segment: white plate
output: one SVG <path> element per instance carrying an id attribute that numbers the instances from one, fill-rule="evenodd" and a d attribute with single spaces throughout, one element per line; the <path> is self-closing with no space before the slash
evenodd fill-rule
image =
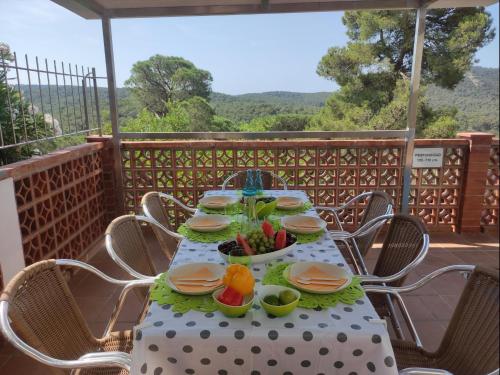
<path id="1" fill-rule="evenodd" d="M 192 230 L 200 232 L 214 232 L 222 230 L 228 227 L 231 223 L 231 218 L 228 216 L 217 214 L 210 215 L 198 215 L 191 218 L 186 221 L 186 226 Z"/>
<path id="2" fill-rule="evenodd" d="M 293 210 L 302 207 L 305 202 L 300 198 L 291 196 L 281 196 L 277 198 L 277 208 L 283 210 Z"/>
<path id="3" fill-rule="evenodd" d="M 170 269 L 167 274 L 166 281 L 167 285 L 175 291 L 182 294 L 191 295 L 202 295 L 211 293 L 215 290 L 221 287 L 223 285 L 218 285 L 214 287 L 207 287 L 201 291 L 193 291 L 179 290 L 175 284 L 169 278 L 182 277 L 188 278 L 196 272 L 204 267 L 208 268 L 215 277 L 222 279 L 225 273 L 225 267 L 217 263 L 199 262 L 201 263 L 192 263 L 181 265 L 177 267 Z M 198 282 L 202 281 L 195 281 Z"/>
<path id="4" fill-rule="evenodd" d="M 290 232 L 295 233 L 308 234 L 312 233 L 316 233 L 323 230 L 327 227 L 327 223 L 320 218 L 312 216 L 304 215 L 295 215 L 291 216 L 286 216 L 281 219 L 281 224 L 284 228 Z"/>
<path id="5" fill-rule="evenodd" d="M 288 253 L 295 247 L 296 243 L 293 244 L 280 250 L 275 251 L 270 253 L 254 255 L 250 256 L 252 264 L 261 263 L 266 263 L 278 258 L 285 256 Z M 227 263 L 229 256 L 219 251 L 219 254 Z"/>
<path id="6" fill-rule="evenodd" d="M 239 199 L 238 197 L 223 195 L 210 195 L 212 196 L 207 196 L 199 200 L 199 204 L 204 207 L 208 208 L 217 209 L 221 209 L 229 205 L 235 204 Z"/>
<path id="7" fill-rule="evenodd" d="M 298 262 L 291 265 L 284 270 L 283 275 L 287 281 L 298 289 L 308 292 L 318 294 L 328 294 L 340 291 L 349 286 L 352 280 L 352 275 L 347 273 L 343 268 L 333 264 L 317 262 Z M 338 278 L 343 278 L 347 280 L 342 286 L 325 290 L 319 290 L 312 287 L 310 285 L 302 284 L 290 279 L 292 277 L 296 277 L 314 266 L 329 275 L 327 277 Z"/>

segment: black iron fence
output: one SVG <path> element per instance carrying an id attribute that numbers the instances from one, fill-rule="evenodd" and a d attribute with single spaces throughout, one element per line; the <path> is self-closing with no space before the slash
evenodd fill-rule
<path id="1" fill-rule="evenodd" d="M 43 59 L 36 57 L 30 60 L 26 54 L 22 60 L 16 54 L 0 49 L 0 150 L 21 146 L 71 135 L 84 134 L 95 131 L 100 133 L 101 127 L 101 116 L 97 80 L 105 77 L 97 77 L 95 69 L 91 68 Z"/>

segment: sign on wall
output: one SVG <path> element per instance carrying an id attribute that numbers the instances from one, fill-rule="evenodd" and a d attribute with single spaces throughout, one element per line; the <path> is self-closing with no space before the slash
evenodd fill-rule
<path id="1" fill-rule="evenodd" d="M 413 152 L 413 163 L 412 168 L 441 168 L 443 164 L 443 160 L 444 150 L 443 148 L 415 148 Z"/>

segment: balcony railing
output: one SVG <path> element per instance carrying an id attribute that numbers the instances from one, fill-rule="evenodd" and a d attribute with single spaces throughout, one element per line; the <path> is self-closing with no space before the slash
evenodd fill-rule
<path id="1" fill-rule="evenodd" d="M 397 208 L 400 204 L 402 181 L 403 159 L 405 143 L 400 140 L 328 140 L 280 141 L 211 141 L 123 142 L 122 147 L 125 208 L 132 212 L 140 213 L 140 200 L 145 193 L 152 190 L 165 191 L 174 195 L 188 205 L 196 206 L 204 191 L 220 187 L 225 177 L 237 171 L 255 168 L 272 171 L 281 176 L 287 181 L 289 188 L 305 190 L 314 204 L 320 206 L 338 206 L 364 191 L 383 190 L 393 197 Z M 465 163 L 469 148 L 467 140 L 417 141 L 416 146 L 444 147 L 445 153 L 443 168 L 414 169 L 413 174 L 410 205 L 414 214 L 420 216 L 430 228 L 447 230 L 457 227 L 460 214 L 460 198 L 463 186 Z M 358 223 L 363 211 L 363 204 L 353 210 L 344 212 L 342 218 L 346 225 Z M 172 220 L 183 220 L 172 211 Z M 334 219 L 325 214 L 324 218 L 332 224 Z"/>
<path id="2" fill-rule="evenodd" d="M 400 140 L 272 140 L 232 141 L 159 141 L 139 142 L 123 141 L 121 148 L 125 210 L 140 213 L 140 200 L 146 192 L 156 190 L 172 193 L 188 205 L 196 206 L 204 191 L 220 187 L 224 178 L 235 171 L 256 168 L 273 171 L 287 179 L 289 188 L 305 190 L 315 205 L 336 206 L 362 192 L 372 190 L 384 190 L 392 196 L 398 209 L 401 197 L 404 142 Z M 7 223 L 19 223 L 17 230 L 0 228 L 0 236 L 13 241 L 8 256 L 1 254 L 3 275 L 7 280 L 21 265 L 3 264 L 10 261 L 16 251 L 25 264 L 52 257 L 86 258 L 92 246 L 100 240 L 109 221 L 118 214 L 115 203 L 117 199 L 113 165 L 113 146 L 109 137 L 92 137 L 92 142 L 6 166 L 0 169 L 0 188 L 3 220 Z M 499 147 L 497 139 L 492 143 L 491 136 L 482 134 L 478 137 L 472 135 L 450 140 L 417 140 L 416 147 L 442 147 L 444 151 L 443 167 L 439 168 L 414 169 L 411 190 L 411 209 L 413 214 L 421 217 L 431 231 L 472 230 L 498 226 L 498 198 L 499 194 L 498 163 Z M 342 214 L 342 219 L 346 225 L 357 223 L 363 214 L 364 203 Z M 183 220 L 182 212 L 171 210 L 171 219 L 178 224 Z M 331 223 L 331 218 L 324 212 L 324 218 Z"/>

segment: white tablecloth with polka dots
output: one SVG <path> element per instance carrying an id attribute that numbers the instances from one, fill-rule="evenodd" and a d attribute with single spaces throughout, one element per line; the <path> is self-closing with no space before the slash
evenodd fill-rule
<path id="1" fill-rule="evenodd" d="M 169 305 L 160 306 L 154 301 L 143 323 L 135 327 L 132 357 L 132 374 L 171 375 L 181 374 L 224 375 L 267 375 L 332 374 L 347 375 L 380 374 L 384 375 L 397 374 L 392 347 L 386 327 L 377 314 L 366 296 L 352 305 L 339 304 L 333 308 L 320 311 L 298 308 L 289 316 L 278 318 L 269 317 L 257 303 L 243 318 L 226 318 L 220 312 L 204 313 L 193 311 L 184 314 L 174 313 Z M 297 245 L 293 252 L 281 261 L 317 261 L 334 263 L 346 268 L 344 259 L 333 241 L 326 235 L 314 243 Z M 215 244 L 196 243 L 185 239 L 181 243 L 171 267 L 189 262 L 221 262 Z M 265 272 L 265 264 L 253 264 L 252 269 L 258 285 Z M 306 197 L 303 191 L 287 191 L 287 195 Z M 286 194 L 282 191 L 268 191 L 270 195 Z M 236 194 L 233 190 L 224 194 Z M 312 209 L 308 214 L 317 214 Z"/>

